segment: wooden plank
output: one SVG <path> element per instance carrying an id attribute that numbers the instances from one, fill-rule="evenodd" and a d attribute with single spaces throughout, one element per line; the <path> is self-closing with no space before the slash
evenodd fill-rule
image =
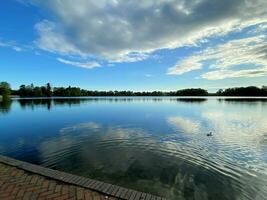
<path id="1" fill-rule="evenodd" d="M 132 190 L 131 197 L 130 195 L 129 200 L 134 200 L 136 195 L 137 195 L 137 191 Z"/>
<path id="2" fill-rule="evenodd" d="M 75 179 L 77 179 L 77 176 L 75 175 L 71 175 L 68 180 L 65 180 L 70 183 L 74 183 Z"/>
<path id="3" fill-rule="evenodd" d="M 108 190 L 112 185 L 108 183 L 106 183 L 104 188 L 103 191 L 102 189 L 103 193 L 107 193 Z"/>
<path id="4" fill-rule="evenodd" d="M 80 182 L 80 177 L 75 176 L 75 177 L 72 181 L 73 184 L 78 185 L 79 180 Z"/>
<path id="5" fill-rule="evenodd" d="M 146 193 L 142 193 L 140 199 L 144 200 L 146 197 Z"/>
<path id="6" fill-rule="evenodd" d="M 120 188 L 119 186 L 115 186 L 114 184 L 113 193 L 112 191 L 111 195 L 116 196 L 117 193 Z"/>
<path id="7" fill-rule="evenodd" d="M 98 183 L 99 182 L 95 180 L 90 187 L 90 188 L 95 189 Z"/>
<path id="8" fill-rule="evenodd" d="M 114 185 L 110 185 L 112 186 L 108 189 L 106 193 L 110 195 L 111 195 L 115 188 L 115 186 Z"/>
<path id="9" fill-rule="evenodd" d="M 71 178 L 71 175 L 70 174 L 66 174 L 66 176 L 65 174 L 61 180 L 67 182 L 69 182 Z"/>
<path id="10" fill-rule="evenodd" d="M 95 180 L 91 179 L 86 182 L 86 187 L 91 188 L 92 188 L 92 186 L 95 182 Z"/>
<path id="11" fill-rule="evenodd" d="M 99 190 L 103 192 L 103 190 L 107 187 L 107 183 L 101 182 L 103 183 L 99 186 Z"/>
<path id="12" fill-rule="evenodd" d="M 85 183 L 85 178 L 84 177 L 80 177 L 79 181 L 78 181 L 77 185 L 82 186 L 83 186 L 84 181 Z"/>
<path id="13" fill-rule="evenodd" d="M 83 184 L 86 180 L 86 178 L 82 177 L 80 177 L 80 180 L 76 183 L 81 186 L 83 185 Z"/>
<path id="14" fill-rule="evenodd" d="M 97 181 L 97 184 L 96 184 L 94 189 L 96 190 L 100 190 L 99 189 L 103 183 L 104 182 Z"/>
<path id="15" fill-rule="evenodd" d="M 126 195 L 128 191 L 128 189 L 124 188 L 122 188 L 122 191 L 119 197 L 125 199 L 126 199 Z"/>
<path id="16" fill-rule="evenodd" d="M 123 191 L 123 188 L 119 187 L 119 189 L 116 194 L 116 197 L 120 197 Z"/>
<path id="17" fill-rule="evenodd" d="M 127 193 L 125 195 L 125 199 L 130 199 L 130 197 L 133 192 L 133 190 L 129 189 L 128 189 Z"/>
<path id="18" fill-rule="evenodd" d="M 149 194 L 147 194 L 145 198 L 145 200 L 151 200 L 152 196 Z"/>
<path id="19" fill-rule="evenodd" d="M 151 200 L 156 200 L 156 196 L 152 195 Z"/>

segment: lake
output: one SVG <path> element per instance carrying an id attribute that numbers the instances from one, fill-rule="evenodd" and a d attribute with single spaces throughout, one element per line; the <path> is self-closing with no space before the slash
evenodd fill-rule
<path id="1" fill-rule="evenodd" d="M 17 99 L 0 102 L 0 153 L 17 159 L 63 171 L 154 194 L 163 196 L 169 199 L 214 199 L 218 200 L 223 199 L 256 199 L 260 200 L 267 199 L 267 99 L 219 98 L 214 97 L 202 98 L 147 97 L 104 97 L 96 98 Z M 212 132 L 212 136 L 207 136 L 208 132 Z"/>

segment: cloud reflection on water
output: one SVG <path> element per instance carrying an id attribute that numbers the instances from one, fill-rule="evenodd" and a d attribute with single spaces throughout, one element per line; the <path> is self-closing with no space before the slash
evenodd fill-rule
<path id="1" fill-rule="evenodd" d="M 50 140 L 43 142 L 40 146 L 41 155 L 44 165 L 74 172 L 78 174 L 102 180 L 143 191 L 151 192 L 155 194 L 164 195 L 171 199 L 175 199 L 179 197 L 182 199 L 192 198 L 199 199 L 232 199 L 234 195 L 238 199 L 247 194 L 251 195 L 252 191 L 247 185 L 248 177 L 239 176 L 240 180 L 232 179 L 225 170 L 223 174 L 219 169 L 215 169 L 211 159 L 205 157 L 205 152 L 202 154 L 199 143 L 193 148 L 190 143 L 184 145 L 178 141 L 168 140 L 160 140 L 160 137 L 154 136 L 143 129 L 137 128 L 114 126 L 106 125 L 94 122 L 76 124 L 63 128 L 59 131 L 60 135 Z M 172 126 L 176 122 L 176 128 L 182 127 L 183 132 L 189 133 L 190 125 L 195 124 L 189 118 L 175 117 L 170 117 L 168 121 Z M 252 182 L 255 186 L 260 188 L 261 181 L 257 183 L 255 177 L 249 177 L 250 183 Z M 202 128 L 199 123 L 195 128 L 196 133 Z M 228 187 L 220 187 L 220 184 L 224 184 Z M 247 191 L 242 190 L 247 187 Z M 215 163 L 220 161 L 216 160 Z"/>
<path id="2" fill-rule="evenodd" d="M 174 126 L 176 128 L 181 130 L 186 133 L 196 133 L 200 131 L 201 127 L 201 125 L 195 120 L 194 120 L 179 116 L 174 116 L 176 117 L 171 117 L 167 118 L 167 122 Z"/>

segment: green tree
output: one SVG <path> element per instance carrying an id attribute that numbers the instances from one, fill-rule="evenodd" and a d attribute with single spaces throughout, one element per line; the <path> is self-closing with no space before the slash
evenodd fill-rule
<path id="1" fill-rule="evenodd" d="M 21 85 L 18 91 L 18 94 L 22 97 L 26 96 L 26 86 L 25 85 Z"/>
<path id="2" fill-rule="evenodd" d="M 3 99 L 4 99 L 8 98 L 11 93 L 11 89 L 9 83 L 5 82 L 1 82 L 0 85 L 0 95 L 2 95 Z"/>
<path id="3" fill-rule="evenodd" d="M 216 95 L 221 96 L 223 93 L 223 89 L 219 89 L 216 93 Z"/>
<path id="4" fill-rule="evenodd" d="M 33 91 L 33 95 L 36 97 L 42 97 L 43 96 L 42 91 L 40 87 L 34 87 Z"/>
<path id="5" fill-rule="evenodd" d="M 52 92 L 51 88 L 50 83 L 47 83 L 46 88 L 46 95 L 47 97 L 51 97 L 52 96 Z"/>

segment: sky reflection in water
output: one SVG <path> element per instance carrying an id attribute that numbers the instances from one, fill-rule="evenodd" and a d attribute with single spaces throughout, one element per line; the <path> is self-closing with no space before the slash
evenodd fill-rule
<path id="1" fill-rule="evenodd" d="M 79 99 L 27 99 L 21 99 L 0 103 L 0 152 L 9 156 L 34 163 L 120 185 L 131 188 L 164 196 L 171 199 L 266 199 L 267 187 L 267 100 L 255 100 L 233 99 L 229 100 L 212 98 L 207 99 L 199 98 L 192 99 L 180 98 L 142 98 L 101 98 Z M 212 138 L 205 135 L 210 131 L 214 132 Z"/>

